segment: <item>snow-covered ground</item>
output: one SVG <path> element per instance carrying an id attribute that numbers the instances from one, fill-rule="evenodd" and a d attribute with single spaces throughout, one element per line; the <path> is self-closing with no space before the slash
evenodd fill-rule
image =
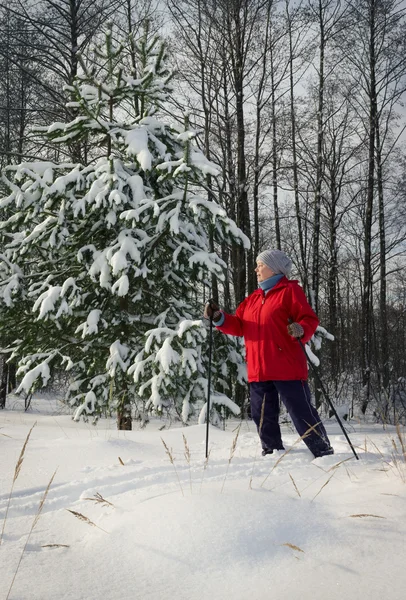
<path id="1" fill-rule="evenodd" d="M 315 460 L 287 425 L 282 429 L 287 452 L 262 458 L 253 424 L 242 422 L 233 458 L 229 457 L 239 422 L 228 422 L 226 431 L 210 428 L 210 456 L 205 469 L 205 425 L 159 430 L 163 422 L 151 422 L 146 429 L 123 432 L 116 431 L 114 420 L 101 420 L 97 426 L 74 422 L 60 409 L 46 410 L 44 403 L 36 401 L 28 414 L 16 408 L 0 412 L 0 529 L 3 525 L 16 463 L 30 427 L 35 423 L 11 499 L 0 552 L 0 600 L 5 599 L 17 569 L 10 600 L 218 600 L 228 598 L 235 600 L 333 600 L 342 598 L 360 600 L 404 600 L 406 592 L 406 460 L 395 428 L 354 422 L 348 430 L 361 458 L 356 462 L 335 421 L 326 425 L 337 454 Z M 53 471 L 57 471 L 40 516 L 18 565 L 29 533 Z M 112 504 L 94 502 L 97 493 Z M 170 462 L 161 437 L 172 454 L 174 465 Z M 182 433 L 190 452 L 189 466 Z"/>

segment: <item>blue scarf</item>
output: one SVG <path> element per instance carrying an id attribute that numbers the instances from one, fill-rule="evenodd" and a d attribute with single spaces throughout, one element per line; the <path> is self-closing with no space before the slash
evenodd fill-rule
<path id="1" fill-rule="evenodd" d="M 284 275 L 282 273 L 278 273 L 265 280 L 261 282 L 259 282 L 259 286 L 265 293 L 265 294 L 273 288 L 280 280 Z"/>

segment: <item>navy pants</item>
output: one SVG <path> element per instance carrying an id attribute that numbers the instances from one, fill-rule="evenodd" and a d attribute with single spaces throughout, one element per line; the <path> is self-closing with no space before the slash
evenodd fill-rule
<path id="1" fill-rule="evenodd" d="M 283 446 L 279 424 L 279 396 L 284 404 L 294 424 L 299 436 L 303 436 L 312 425 L 314 429 L 307 433 L 303 440 L 313 454 L 317 456 L 331 447 L 327 434 L 316 409 L 311 403 L 311 396 L 309 387 L 306 381 L 298 380 L 290 380 L 286 381 L 276 381 L 250 382 L 251 415 L 257 427 L 263 449 L 283 449 Z"/>

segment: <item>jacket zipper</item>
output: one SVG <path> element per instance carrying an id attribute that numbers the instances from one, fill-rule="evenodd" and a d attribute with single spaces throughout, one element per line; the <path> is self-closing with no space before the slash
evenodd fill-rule
<path id="1" fill-rule="evenodd" d="M 265 302 L 266 295 L 264 291 L 263 294 L 261 305 L 259 313 L 258 324 L 258 339 L 260 339 L 261 320 L 261 316 L 262 308 Z M 263 359 L 261 355 L 259 355 L 259 366 L 260 364 L 259 373 L 259 381 L 262 381 L 261 376 L 261 375 L 263 371 L 262 365 L 262 361 Z"/>

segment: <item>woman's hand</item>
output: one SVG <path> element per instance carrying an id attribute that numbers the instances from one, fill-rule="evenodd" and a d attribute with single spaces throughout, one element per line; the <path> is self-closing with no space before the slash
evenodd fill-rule
<path id="1" fill-rule="evenodd" d="M 205 318 L 210 320 L 217 321 L 220 319 L 221 315 L 222 314 L 218 305 L 215 301 L 211 299 L 206 303 L 204 311 L 204 316 Z"/>
<path id="2" fill-rule="evenodd" d="M 302 326 L 298 323 L 294 322 L 290 323 L 287 327 L 289 335 L 296 338 L 301 338 L 304 334 L 304 330 Z"/>

